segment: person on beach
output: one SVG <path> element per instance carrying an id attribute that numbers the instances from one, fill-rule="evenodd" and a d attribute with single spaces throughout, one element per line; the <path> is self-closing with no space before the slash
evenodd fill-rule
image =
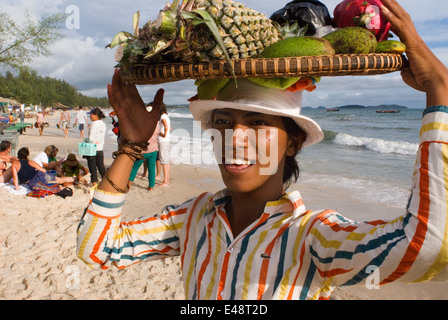
<path id="1" fill-rule="evenodd" d="M 61 127 L 65 135 L 65 138 L 68 138 L 68 129 L 70 125 L 71 121 L 70 118 L 70 114 L 68 110 L 65 110 L 61 112 L 61 116 L 60 120 L 58 124 L 58 127 Z"/>
<path id="2" fill-rule="evenodd" d="M 88 119 L 85 111 L 84 111 L 82 106 L 80 106 L 76 116 L 76 119 L 74 125 L 75 127 L 78 123 L 80 133 L 80 137 L 81 139 L 85 139 L 84 130 L 86 125 L 88 125 Z"/>
<path id="3" fill-rule="evenodd" d="M 120 121 L 121 143 L 105 179 L 98 185 L 78 227 L 77 255 L 89 266 L 106 269 L 112 266 L 123 268 L 144 260 L 151 260 L 180 255 L 186 299 L 329 299 L 335 287 L 361 284 L 375 269 L 381 286 L 395 281 L 414 282 L 447 280 L 448 247 L 446 190 L 448 186 L 445 167 L 448 138 L 445 128 L 448 124 L 448 71 L 420 38 L 408 13 L 394 0 L 383 0 L 382 12 L 391 23 L 393 30 L 406 45 L 409 68 L 401 72 L 405 83 L 426 94 L 427 106 L 423 113 L 420 143 L 409 200 L 404 215 L 391 221 L 356 222 L 333 210 L 307 211 L 298 191 L 286 192 L 287 186 L 298 177 L 299 169 L 295 156 L 300 149 L 319 142 L 323 138 L 322 129 L 311 119 L 300 115 L 300 94 L 263 87 L 239 79 L 237 89 L 232 81 L 219 93 L 216 101 L 193 101 L 189 107 L 195 119 L 201 122 L 204 129 L 214 128 L 214 145 L 223 181 L 227 188 L 215 194 L 205 193 L 178 206 L 168 206 L 159 214 L 121 223 L 121 213 L 133 164 L 145 147 L 157 124 L 164 90 L 157 91 L 153 112 L 148 114 L 135 86 L 124 82 L 117 70 L 108 89 L 109 100 Z M 272 168 L 251 144 L 269 151 L 271 156 L 277 156 L 277 165 Z M 218 137 L 227 130 L 234 133 L 228 139 Z M 256 134 L 242 139 L 241 132 Z"/>
<path id="4" fill-rule="evenodd" d="M 37 114 L 36 117 L 36 121 L 37 127 L 39 131 L 39 135 L 41 136 L 43 135 L 44 125 L 44 115 L 41 109 L 39 109 Z"/>
<path id="5" fill-rule="evenodd" d="M 106 175 L 106 171 L 104 163 L 104 155 L 103 151 L 105 139 L 106 129 L 106 124 L 101 120 L 105 118 L 104 113 L 98 108 L 94 108 L 90 113 L 90 117 L 92 124 L 90 128 L 89 136 L 88 140 L 92 143 L 96 144 L 96 154 L 93 156 L 84 156 L 87 160 L 88 166 L 91 176 L 91 182 L 93 186 L 97 185 L 99 180 L 98 177 L 98 170 L 102 178 Z"/>
<path id="6" fill-rule="evenodd" d="M 131 184 L 133 183 L 142 164 L 146 163 L 145 171 L 148 177 L 148 191 L 153 191 L 155 186 L 156 166 L 156 160 L 158 152 L 158 145 L 159 127 L 158 123 L 152 136 L 148 141 L 148 148 L 142 152 L 143 159 L 137 160 L 134 164 L 129 179 Z M 141 176 L 143 177 L 145 173 Z"/>
<path id="7" fill-rule="evenodd" d="M 76 180 L 72 177 L 57 177 L 56 174 L 47 172 L 47 170 L 38 164 L 34 161 L 28 159 L 30 153 L 28 147 L 23 147 L 18 152 L 18 159 L 14 161 L 12 167 L 12 176 L 14 185 L 16 190 L 19 190 L 19 185 L 26 185 L 32 190 L 39 183 L 47 184 L 51 183 L 55 183 L 61 185 L 68 183 L 72 183 Z"/>
<path id="8" fill-rule="evenodd" d="M 157 186 L 164 187 L 169 185 L 170 167 L 170 161 L 171 163 L 170 154 L 170 139 L 171 125 L 166 106 L 162 101 L 161 110 L 161 115 L 159 124 L 160 130 L 158 139 L 159 149 L 158 158 L 156 161 L 156 166 L 157 172 L 156 179 L 161 179 L 161 174 L 163 171 L 163 182 Z"/>
<path id="9" fill-rule="evenodd" d="M 0 175 L 1 175 L 7 170 L 8 166 L 8 164 L 12 164 L 14 160 L 16 160 L 15 156 L 10 155 L 12 144 L 10 141 L 2 141 L 0 144 Z"/>
<path id="10" fill-rule="evenodd" d="M 56 171 L 57 176 L 61 177 L 62 175 L 62 164 L 65 159 L 57 160 L 56 157 L 59 151 L 57 147 L 53 145 L 50 145 L 45 148 L 43 152 L 39 153 L 33 160 L 35 162 L 41 167 L 49 171 L 53 171 L 52 170 Z"/>
<path id="11" fill-rule="evenodd" d="M 62 163 L 62 168 L 63 176 L 66 177 L 74 177 L 75 179 L 75 183 L 82 183 L 87 182 L 82 178 L 88 174 L 89 174 L 89 170 L 80 163 L 77 159 L 75 154 L 72 153 L 68 155 L 66 160 Z"/>

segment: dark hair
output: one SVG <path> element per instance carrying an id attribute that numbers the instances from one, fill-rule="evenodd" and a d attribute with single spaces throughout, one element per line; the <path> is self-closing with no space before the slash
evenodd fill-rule
<path id="1" fill-rule="evenodd" d="M 299 177 L 300 171 L 297 159 L 295 158 L 300 151 L 304 142 L 307 138 L 307 134 L 293 119 L 284 117 L 283 116 L 282 120 L 289 138 L 291 139 L 297 152 L 292 156 L 287 156 L 285 162 L 283 177 L 283 182 L 286 190 L 291 184 L 291 183 L 295 183 Z"/>
<path id="2" fill-rule="evenodd" d="M 94 115 L 98 116 L 99 119 L 104 119 L 105 117 L 104 113 L 102 112 L 100 108 L 94 108 L 90 113 Z"/>
<path id="3" fill-rule="evenodd" d="M 18 154 L 18 159 L 21 160 L 28 160 L 28 157 L 30 153 L 28 148 L 26 147 L 24 147 L 20 149 L 17 154 Z"/>
<path id="4" fill-rule="evenodd" d="M 10 148 L 12 144 L 11 143 L 10 141 L 2 141 L 0 144 L 0 152 L 1 152 L 5 151 Z"/>

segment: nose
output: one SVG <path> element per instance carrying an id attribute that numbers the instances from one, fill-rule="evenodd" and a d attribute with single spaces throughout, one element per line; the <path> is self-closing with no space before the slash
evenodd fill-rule
<path id="1" fill-rule="evenodd" d="M 237 123 L 233 126 L 232 133 L 232 144 L 234 148 L 247 148 L 249 144 L 250 136 L 251 138 L 249 127 L 243 124 Z"/>

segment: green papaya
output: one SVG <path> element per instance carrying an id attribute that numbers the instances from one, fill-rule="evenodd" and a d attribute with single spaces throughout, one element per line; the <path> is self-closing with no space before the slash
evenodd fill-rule
<path id="1" fill-rule="evenodd" d="M 345 27 L 332 32 L 324 36 L 323 38 L 330 42 L 334 49 L 336 54 L 367 54 L 376 52 L 377 45 L 377 41 L 374 35 L 368 30 L 364 28 L 360 27 Z"/>
<path id="2" fill-rule="evenodd" d="M 405 52 L 406 50 L 406 45 L 403 43 L 399 41 L 393 40 L 385 40 L 378 43 L 376 51 L 378 53 L 396 53 L 401 54 Z"/>
<path id="3" fill-rule="evenodd" d="M 198 93 L 199 99 L 204 100 L 209 100 L 215 97 L 220 91 L 223 88 L 227 85 L 230 80 L 231 79 L 212 79 L 210 80 L 205 80 L 197 81 L 196 84 L 198 87 Z"/>
<path id="4" fill-rule="evenodd" d="M 292 37 L 277 42 L 265 48 L 261 55 L 262 57 L 267 58 L 293 57 L 304 56 L 329 55 L 334 55 L 335 51 L 330 43 L 326 40 L 322 38 L 314 37 Z"/>

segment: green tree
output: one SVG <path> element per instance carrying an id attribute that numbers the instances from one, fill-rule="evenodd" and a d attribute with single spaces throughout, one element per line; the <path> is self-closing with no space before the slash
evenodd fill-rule
<path id="1" fill-rule="evenodd" d="M 55 14 L 37 21 L 33 20 L 27 12 L 25 15 L 25 22 L 21 26 L 11 19 L 7 13 L 0 13 L 0 63 L 15 69 L 25 68 L 27 64 L 31 62 L 33 58 L 41 56 L 50 56 L 52 52 L 48 49 L 50 45 L 63 37 L 62 33 L 59 30 L 66 18 L 66 14 Z"/>

